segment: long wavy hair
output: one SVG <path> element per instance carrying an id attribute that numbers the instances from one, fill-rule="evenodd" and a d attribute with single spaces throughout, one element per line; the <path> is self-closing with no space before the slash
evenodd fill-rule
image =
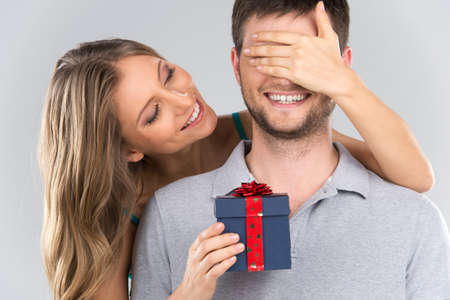
<path id="1" fill-rule="evenodd" d="M 115 66 L 116 62 L 125 57 L 136 55 L 148 55 L 162 58 L 157 52 L 149 47 L 134 41 L 117 39 L 84 43 L 68 52 L 58 60 L 50 82 L 44 107 L 39 145 L 39 161 L 44 184 L 44 220 L 41 243 L 45 269 L 56 300 L 90 299 L 99 288 L 108 274 L 114 270 L 120 256 L 126 226 L 139 194 L 139 165 L 127 163 L 124 141 L 121 132 L 121 127 L 115 112 L 113 98 L 115 88 L 120 78 L 120 74 Z"/>

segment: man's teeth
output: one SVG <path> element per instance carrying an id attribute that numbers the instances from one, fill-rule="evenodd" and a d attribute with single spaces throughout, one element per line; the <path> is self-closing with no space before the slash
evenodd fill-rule
<path id="1" fill-rule="evenodd" d="M 185 128 L 189 126 L 190 124 L 196 120 L 198 116 L 200 111 L 200 107 L 198 103 L 195 103 L 194 111 L 191 117 L 188 121 L 184 127 Z"/>
<path id="2" fill-rule="evenodd" d="M 290 104 L 304 100 L 308 95 L 309 94 L 290 95 L 287 96 L 285 95 L 270 94 L 269 97 L 271 100 L 279 102 L 282 104 Z"/>

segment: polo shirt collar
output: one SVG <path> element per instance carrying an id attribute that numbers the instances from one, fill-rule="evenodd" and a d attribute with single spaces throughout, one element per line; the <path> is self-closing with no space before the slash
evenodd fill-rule
<path id="1" fill-rule="evenodd" d="M 312 198 L 321 195 L 321 197 L 329 197 L 335 195 L 338 191 L 343 191 L 356 193 L 361 196 L 361 199 L 366 199 L 369 192 L 369 173 L 361 163 L 351 156 L 347 149 L 339 143 L 334 143 L 335 148 L 339 151 L 339 162 L 333 174 L 322 187 Z M 253 177 L 246 165 L 245 156 L 251 149 L 251 141 L 243 140 L 235 148 L 224 165 L 216 170 L 216 175 L 214 180 L 212 197 L 228 194 L 232 190 L 240 186 L 242 182 L 249 182 L 253 180 Z"/>
<path id="2" fill-rule="evenodd" d="M 241 183 L 245 182 L 249 182 L 253 180 L 253 177 L 247 167 L 245 159 L 245 155 L 250 151 L 251 147 L 251 142 L 247 140 L 242 140 L 235 148 L 223 166 L 216 170 L 216 176 L 214 180 L 213 187 L 213 192 L 212 197 L 214 198 L 217 196 L 226 195 L 234 189 L 241 186 Z"/>
<path id="3" fill-rule="evenodd" d="M 343 145 L 339 143 L 333 143 L 339 153 L 339 162 L 334 172 L 330 177 L 328 182 L 332 185 L 334 185 L 338 191 L 342 191 L 353 192 L 359 194 L 365 200 L 368 196 L 370 187 L 369 182 L 369 175 L 368 171 L 359 161 L 355 159 Z"/>

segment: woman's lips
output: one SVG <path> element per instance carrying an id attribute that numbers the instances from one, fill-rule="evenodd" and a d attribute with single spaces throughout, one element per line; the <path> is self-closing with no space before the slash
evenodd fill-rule
<path id="1" fill-rule="evenodd" d="M 201 122 L 204 112 L 204 108 L 201 102 L 196 98 L 196 106 L 198 106 L 198 112 L 196 112 L 196 108 L 194 106 L 194 110 L 190 116 L 188 121 L 183 127 L 181 130 L 184 130 L 189 129 L 195 126 L 199 123 Z M 197 114 L 197 117 L 190 123 L 189 122 L 194 114 Z M 186 125 L 186 124 L 188 124 L 190 125 Z"/>

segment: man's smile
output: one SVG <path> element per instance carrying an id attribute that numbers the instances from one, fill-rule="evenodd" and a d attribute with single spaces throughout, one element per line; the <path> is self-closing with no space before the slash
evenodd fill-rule
<path id="1" fill-rule="evenodd" d="M 273 106 L 280 107 L 296 107 L 301 105 L 309 99 L 312 94 L 307 92 L 267 92 L 263 94 L 271 103 Z"/>

